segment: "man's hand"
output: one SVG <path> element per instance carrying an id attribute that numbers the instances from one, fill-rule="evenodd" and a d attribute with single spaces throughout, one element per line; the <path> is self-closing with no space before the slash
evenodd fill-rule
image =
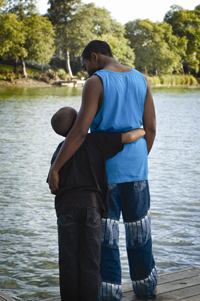
<path id="1" fill-rule="evenodd" d="M 59 188 L 59 176 L 58 172 L 57 172 L 54 170 L 50 170 L 48 179 L 49 189 L 50 189 L 52 194 L 56 194 L 58 192 Z"/>

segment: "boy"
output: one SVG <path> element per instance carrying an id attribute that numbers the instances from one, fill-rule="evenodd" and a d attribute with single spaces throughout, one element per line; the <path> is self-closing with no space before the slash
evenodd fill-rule
<path id="1" fill-rule="evenodd" d="M 101 132 L 88 134 L 84 142 L 74 155 L 71 157 L 59 171 L 59 190 L 56 194 L 55 201 L 55 208 L 57 213 L 59 253 L 60 291 L 62 301 L 97 301 L 99 293 L 101 282 L 99 271 L 101 244 L 101 217 L 108 218 L 108 187 L 105 166 L 106 160 L 114 156 L 123 149 L 123 143 L 130 143 L 144 136 L 146 132 L 142 129 L 137 129 L 124 133 L 109 133 Z M 51 122 L 54 131 L 60 135 L 66 137 L 73 125 L 77 115 L 76 110 L 70 107 L 64 107 L 57 111 L 52 117 Z M 62 141 L 57 148 L 52 158 L 52 165 L 63 143 Z"/>

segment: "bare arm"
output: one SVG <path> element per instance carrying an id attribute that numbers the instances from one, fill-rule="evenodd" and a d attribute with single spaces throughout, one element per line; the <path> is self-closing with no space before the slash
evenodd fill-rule
<path id="1" fill-rule="evenodd" d="M 135 141 L 142 137 L 144 137 L 145 133 L 144 129 L 140 128 L 141 129 L 136 129 L 123 133 L 122 134 L 122 143 L 130 143 Z"/>
<path id="2" fill-rule="evenodd" d="M 147 145 L 148 153 L 150 153 L 150 151 L 153 145 L 156 133 L 156 120 L 155 111 L 152 94 L 150 85 L 147 79 L 146 78 L 147 86 L 147 91 L 146 98 L 144 106 L 143 123 L 144 129 L 146 133 L 144 137 L 146 141 Z"/>
<path id="3" fill-rule="evenodd" d="M 88 132 L 90 126 L 96 114 L 98 106 L 99 100 L 103 94 L 103 86 L 101 81 L 98 76 L 93 76 L 87 80 L 84 86 L 82 94 L 82 102 L 81 107 L 76 119 L 75 123 L 73 127 L 67 136 L 59 153 L 50 170 L 48 182 L 51 193 L 55 194 L 59 187 L 58 188 L 59 181 L 59 177 L 58 173 L 61 167 L 69 160 L 82 144 L 84 141 Z"/>

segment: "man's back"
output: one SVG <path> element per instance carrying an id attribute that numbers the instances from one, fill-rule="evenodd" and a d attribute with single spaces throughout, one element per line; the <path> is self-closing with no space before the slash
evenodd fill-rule
<path id="1" fill-rule="evenodd" d="M 96 72 L 94 76 L 97 76 L 101 78 L 103 85 L 103 101 L 100 109 L 93 121 L 91 127 L 91 131 L 122 132 L 141 127 L 143 123 L 143 118 L 144 106 L 147 89 L 147 85 L 144 76 L 136 70 L 132 69 L 130 71 L 121 73 L 103 69 Z M 147 148 L 145 139 L 140 139 L 130 145 L 125 145 L 124 150 L 116 156 L 107 161 L 106 166 L 109 184 L 136 181 L 147 180 L 148 175 L 147 154 Z"/>

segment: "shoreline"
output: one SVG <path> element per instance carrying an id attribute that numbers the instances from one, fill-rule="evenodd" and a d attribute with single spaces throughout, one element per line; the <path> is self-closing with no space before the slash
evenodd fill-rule
<path id="1" fill-rule="evenodd" d="M 15 79 L 12 81 L 4 80 L 0 80 L 0 87 L 51 87 L 56 86 L 60 87 L 65 85 L 66 86 L 74 86 L 74 84 L 70 85 L 70 82 L 68 85 L 66 84 L 61 85 L 62 81 L 50 83 L 45 82 L 40 80 L 29 78 L 22 78 L 20 79 Z M 192 84 L 194 85 L 172 85 L 168 84 L 170 85 L 154 84 L 150 84 L 152 88 L 153 87 L 199 87 L 200 85 Z"/>
<path id="2" fill-rule="evenodd" d="M 52 84 L 44 82 L 44 81 L 28 78 L 22 78 L 20 79 L 15 79 L 12 81 L 4 80 L 0 80 L 0 87 L 52 87 Z"/>

